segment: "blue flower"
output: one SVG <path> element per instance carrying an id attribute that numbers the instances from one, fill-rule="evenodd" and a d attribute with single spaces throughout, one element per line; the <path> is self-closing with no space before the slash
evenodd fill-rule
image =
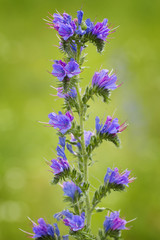
<path id="1" fill-rule="evenodd" d="M 86 33 L 90 33 L 94 27 L 94 26 L 93 22 L 89 19 L 88 18 L 85 22 L 87 27 L 86 32 Z"/>
<path id="2" fill-rule="evenodd" d="M 78 186 L 77 187 L 75 183 L 71 181 L 72 182 L 68 181 L 68 182 L 64 182 L 63 185 L 63 187 L 64 195 L 72 198 L 72 200 L 74 200 L 76 195 L 77 192 L 79 195 L 80 195 L 82 191 L 81 190 Z"/>
<path id="3" fill-rule="evenodd" d="M 59 81 L 63 81 L 65 77 L 71 78 L 76 75 L 80 74 L 81 70 L 80 72 L 79 64 L 73 59 L 72 59 L 67 63 L 66 63 L 60 60 L 58 61 L 59 60 L 54 61 L 52 75 L 53 75 L 59 79 Z"/>
<path id="4" fill-rule="evenodd" d="M 131 178 L 129 177 L 130 173 L 130 171 L 126 170 L 122 173 L 120 175 L 118 168 L 116 168 L 113 170 L 109 168 L 107 168 L 107 172 L 105 176 L 104 181 L 106 183 L 108 182 L 109 184 L 122 185 L 128 186 L 128 183 L 130 183 L 134 181 L 135 179 L 136 178 Z"/>
<path id="5" fill-rule="evenodd" d="M 57 235 L 59 228 L 58 230 L 58 226 L 56 226 L 56 230 L 53 229 L 55 228 L 51 225 L 46 223 L 43 218 L 39 218 L 41 219 L 38 219 L 38 226 L 37 224 L 33 222 L 33 230 L 34 234 L 33 238 L 37 238 L 35 239 L 40 238 L 47 237 L 47 236 L 52 238 L 55 239 L 55 234 L 54 234 L 55 232 L 58 237 L 60 235 Z"/>
<path id="6" fill-rule="evenodd" d="M 66 40 L 72 36 L 73 36 L 74 33 L 76 29 L 76 26 L 74 22 L 70 24 L 60 24 L 59 30 L 58 31 L 60 36 L 65 40 Z"/>
<path id="7" fill-rule="evenodd" d="M 64 67 L 66 68 L 64 68 L 68 77 L 70 78 L 76 75 L 80 74 L 81 70 L 80 72 L 79 64 L 73 59 L 71 59 L 69 63 L 68 61 L 68 64 Z"/>
<path id="8" fill-rule="evenodd" d="M 90 143 L 91 137 L 94 135 L 93 132 L 89 131 L 85 131 L 84 129 L 84 137 L 86 148 Z M 72 142 L 76 142 L 77 141 L 71 133 L 71 140 Z M 81 145 L 79 141 L 77 144 L 78 149 L 79 148 L 81 148 Z"/>
<path id="9" fill-rule="evenodd" d="M 58 146 L 57 145 L 56 151 L 57 149 L 57 155 L 61 157 L 65 160 L 67 160 L 64 150 L 63 146 L 62 148 Z"/>
<path id="10" fill-rule="evenodd" d="M 50 161 L 53 163 L 49 166 L 52 168 L 54 175 L 60 174 L 60 173 L 64 172 L 64 171 L 69 169 L 69 164 L 67 160 L 59 157 L 56 158 L 58 159 L 53 159 Z"/>
<path id="11" fill-rule="evenodd" d="M 117 211 L 113 212 L 111 212 L 110 216 L 106 216 L 106 218 L 104 222 L 104 226 L 105 232 L 112 231 L 121 230 L 128 229 L 125 226 L 127 222 L 126 220 L 119 218 L 119 212 Z"/>
<path id="12" fill-rule="evenodd" d="M 97 72 L 95 73 L 92 80 L 92 86 L 98 86 L 96 87 L 110 90 L 113 90 L 120 86 L 121 85 L 117 86 L 116 84 L 117 80 L 117 78 L 115 74 L 109 75 L 108 72 L 110 72 L 106 69 L 101 70 L 103 71 Z"/>
<path id="13" fill-rule="evenodd" d="M 83 16 L 83 12 L 84 11 L 81 10 L 77 11 L 78 24 L 79 26 L 82 22 Z"/>
<path id="14" fill-rule="evenodd" d="M 76 25 L 74 21 L 72 21 L 72 17 L 66 13 L 63 13 L 63 16 L 59 14 L 54 14 L 53 17 L 54 17 L 53 21 L 53 25 L 54 29 L 58 31 L 59 35 L 65 40 L 66 40 L 72 36 L 73 36 L 74 33 L 76 29 Z"/>
<path id="15" fill-rule="evenodd" d="M 68 111 L 64 116 L 60 111 L 59 114 L 57 114 L 53 112 L 48 115 L 48 116 L 50 119 L 49 124 L 55 128 L 55 129 L 58 128 L 61 133 L 64 134 L 70 129 L 72 125 L 71 122 L 72 122 L 74 118 Z"/>
<path id="16" fill-rule="evenodd" d="M 64 150 L 65 148 L 65 143 L 66 137 L 59 137 L 59 145 L 61 145 Z"/>
<path id="17" fill-rule="evenodd" d="M 89 131 L 85 131 L 84 129 L 84 136 L 86 148 L 90 143 L 91 137 L 93 136 L 93 132 Z"/>
<path id="18" fill-rule="evenodd" d="M 61 213 L 65 218 L 64 217 L 63 221 L 66 226 L 69 226 L 72 231 L 76 231 L 80 230 L 84 227 L 85 221 L 85 215 L 84 211 L 81 215 L 82 216 L 76 215 L 75 216 L 72 212 L 71 214 L 67 209 L 65 212 L 65 210 Z"/>
<path id="19" fill-rule="evenodd" d="M 102 40 L 106 41 L 106 39 L 109 34 L 110 29 L 109 29 L 107 24 L 108 20 L 106 19 L 105 18 L 101 24 L 101 22 L 95 23 L 97 24 L 93 27 L 92 32 L 92 34 L 98 36 L 96 37 Z"/>
<path id="20" fill-rule="evenodd" d="M 53 75 L 59 79 L 59 81 L 63 81 L 64 77 L 65 79 L 66 73 L 66 72 L 64 68 L 66 65 L 66 63 L 61 61 L 60 59 L 59 61 L 57 60 L 53 61 L 56 63 L 54 65 L 53 63 L 53 68 L 52 75 Z"/>
<path id="21" fill-rule="evenodd" d="M 102 134 L 115 135 L 119 132 L 121 132 L 126 129 L 127 126 L 125 122 L 123 124 L 119 125 L 118 120 L 118 118 L 116 118 L 112 120 L 112 117 L 110 116 L 108 116 L 106 121 L 104 125 L 102 124 L 100 124 L 100 120 L 99 117 L 96 117 L 96 129 L 98 133 L 100 132 Z"/>

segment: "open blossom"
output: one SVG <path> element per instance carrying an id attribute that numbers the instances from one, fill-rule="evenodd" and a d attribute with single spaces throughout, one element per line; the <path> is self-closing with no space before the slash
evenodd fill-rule
<path id="1" fill-rule="evenodd" d="M 54 29 L 58 31 L 59 35 L 65 40 L 66 40 L 72 36 L 73 36 L 74 33 L 76 29 L 76 25 L 74 21 L 73 21 L 71 16 L 66 13 L 63 13 L 63 15 L 57 14 L 53 14 L 53 23 Z"/>
<path id="2" fill-rule="evenodd" d="M 95 23 L 97 24 L 93 27 L 92 32 L 92 34 L 97 36 L 97 38 L 98 38 L 105 41 L 107 37 L 109 34 L 110 29 L 109 29 L 107 24 L 108 22 L 107 18 L 106 20 L 105 18 L 101 24 L 101 22 Z"/>
<path id="3" fill-rule="evenodd" d="M 54 175 L 60 174 L 61 173 L 68 169 L 69 169 L 69 164 L 67 160 L 60 157 L 57 157 L 57 159 L 53 159 L 50 161 L 53 163 L 49 166 L 52 168 Z"/>
<path id="4" fill-rule="evenodd" d="M 133 182 L 135 178 L 131 178 L 129 177 L 130 173 L 130 171 L 126 170 L 124 172 L 120 173 L 119 172 L 118 168 L 116 168 L 113 170 L 109 168 L 107 168 L 107 172 L 105 176 L 104 181 L 105 183 L 109 182 L 108 183 L 112 184 L 112 183 L 116 185 L 123 185 L 128 186 L 129 183 Z"/>
<path id="5" fill-rule="evenodd" d="M 36 224 L 36 223 L 32 221 L 33 225 L 33 230 L 34 234 L 32 238 L 37 238 L 35 239 L 49 237 L 51 239 L 55 239 L 55 233 L 59 238 L 60 234 L 57 224 L 54 224 L 54 226 L 51 225 L 46 223 L 43 218 L 39 218 L 41 219 L 38 219 L 38 224 Z M 55 226 L 55 230 L 54 228 Z"/>
<path id="6" fill-rule="evenodd" d="M 64 81 L 62 80 L 66 77 L 70 78 L 76 75 L 80 74 L 81 70 L 80 72 L 79 64 L 73 59 L 72 59 L 67 63 L 66 63 L 61 60 L 56 60 L 54 61 L 52 75 L 53 75 L 59 79 L 59 81 Z"/>
<path id="7" fill-rule="evenodd" d="M 105 232 L 111 231 L 122 230 L 128 229 L 125 226 L 127 222 L 126 220 L 119 218 L 119 212 L 117 211 L 113 212 L 112 213 L 111 211 L 110 216 L 106 216 L 106 218 L 104 222 L 104 226 Z"/>
<path id="8" fill-rule="evenodd" d="M 100 124 L 100 120 L 99 117 L 96 117 L 96 128 L 97 132 L 101 132 L 99 133 L 104 134 L 115 135 L 120 132 L 121 132 L 126 129 L 127 126 L 126 123 L 124 123 L 120 125 L 119 126 L 118 119 L 119 118 L 114 118 L 113 120 L 111 116 L 107 116 L 107 119 L 104 125 L 102 124 Z"/>
<path id="9" fill-rule="evenodd" d="M 58 81 L 63 81 L 64 77 L 66 76 L 66 72 L 64 68 L 66 65 L 66 63 L 61 60 L 55 60 L 53 65 L 53 69 L 52 74 L 60 80 Z"/>
<path id="10" fill-rule="evenodd" d="M 74 118 L 68 111 L 64 116 L 59 110 L 59 113 L 57 114 L 53 112 L 48 115 L 49 119 L 50 117 L 49 124 L 52 126 L 56 129 L 57 127 L 61 133 L 64 134 L 70 129 L 72 125 L 71 122 L 72 122 Z"/>
<path id="11" fill-rule="evenodd" d="M 117 88 L 118 86 L 116 85 L 117 79 L 117 78 L 115 74 L 109 75 L 109 71 L 106 69 L 101 70 L 100 72 L 96 72 L 93 77 L 92 82 L 92 86 L 96 86 L 100 88 L 111 90 L 113 90 Z"/>
<path id="12" fill-rule="evenodd" d="M 75 183 L 71 181 L 71 183 L 69 180 L 68 182 L 64 182 L 63 185 L 63 187 L 64 195 L 72 198 L 72 200 L 74 200 L 77 192 L 79 195 L 80 195 L 82 191 L 81 190 Z"/>
<path id="13" fill-rule="evenodd" d="M 64 224 L 67 226 L 69 226 L 72 231 L 77 231 L 82 229 L 83 227 L 84 229 L 85 221 L 85 214 L 83 211 L 82 213 L 79 217 L 79 215 L 74 215 L 74 214 L 69 212 L 69 210 L 65 210 L 61 212 L 54 215 L 54 219 L 55 218 L 59 221 L 61 219 L 63 219 Z"/>

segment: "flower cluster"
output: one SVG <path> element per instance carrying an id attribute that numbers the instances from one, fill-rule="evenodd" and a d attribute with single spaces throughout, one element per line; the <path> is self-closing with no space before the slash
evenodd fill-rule
<path id="1" fill-rule="evenodd" d="M 52 75 L 58 78 L 59 81 L 64 81 L 62 80 L 66 77 L 67 79 L 72 78 L 72 77 L 77 75 L 80 74 L 81 70 L 80 72 L 79 64 L 73 59 L 72 59 L 67 63 L 66 63 L 61 60 L 56 60 L 54 61 Z"/>
<path id="2" fill-rule="evenodd" d="M 106 216 L 106 218 L 104 222 L 104 226 L 105 232 L 112 231 L 121 230 L 128 229 L 125 226 L 127 222 L 126 220 L 119 218 L 119 212 L 117 211 L 113 212 L 111 212 L 110 216 Z"/>
<path id="3" fill-rule="evenodd" d="M 65 225 L 70 227 L 71 230 L 76 232 L 77 231 L 82 229 L 83 227 L 84 229 L 85 219 L 85 215 L 84 211 L 81 215 L 74 215 L 74 214 L 69 212 L 69 210 L 65 210 L 61 212 L 54 215 L 54 216 L 58 221 L 62 219 L 63 219 L 63 221 Z"/>
<path id="4" fill-rule="evenodd" d="M 134 181 L 135 179 L 136 178 L 131 178 L 129 177 L 130 173 L 130 171 L 126 170 L 122 173 L 120 175 L 118 168 L 116 168 L 113 170 L 109 168 L 108 167 L 107 172 L 104 178 L 104 182 L 107 183 L 117 185 L 121 185 L 125 186 L 124 185 L 128 187 L 128 184 Z"/>
<path id="5" fill-rule="evenodd" d="M 120 125 L 118 122 L 118 118 L 111 119 L 113 118 L 111 116 L 107 116 L 107 117 L 106 121 L 104 125 L 102 124 L 100 124 L 100 120 L 99 117 L 96 117 L 95 122 L 96 120 L 96 129 L 97 133 L 104 134 L 112 135 L 116 135 L 116 134 L 125 130 L 127 126 L 126 123 L 124 123 Z"/>
<path id="6" fill-rule="evenodd" d="M 28 234 L 32 237 L 30 238 L 41 239 L 52 239 L 54 240 L 58 238 L 59 240 L 60 236 L 60 232 L 57 224 L 56 223 L 52 225 L 45 222 L 43 218 L 39 218 L 41 219 L 38 219 L 38 224 L 37 224 L 31 220 L 33 224 L 33 233 L 35 234 L 29 233 Z M 68 235 L 64 235 L 63 237 L 62 235 L 63 240 L 69 240 Z"/>
<path id="7" fill-rule="evenodd" d="M 103 71 L 97 72 L 95 73 L 92 80 L 92 84 L 93 88 L 95 86 L 99 88 L 110 90 L 113 90 L 117 88 L 118 86 L 116 85 L 117 79 L 116 75 L 115 74 L 109 75 L 109 70 L 105 69 L 101 70 Z"/>

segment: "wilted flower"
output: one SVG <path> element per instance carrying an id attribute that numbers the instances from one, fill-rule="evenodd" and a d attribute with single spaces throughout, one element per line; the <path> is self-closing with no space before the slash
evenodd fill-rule
<path id="1" fill-rule="evenodd" d="M 76 194 L 80 195 L 82 191 L 81 190 L 75 183 L 71 181 L 71 183 L 69 180 L 68 182 L 64 182 L 63 185 L 63 187 L 64 195 L 72 198 L 72 200 L 74 200 L 76 196 Z"/>
<path id="2" fill-rule="evenodd" d="M 66 77 L 70 78 L 74 76 L 79 74 L 81 72 L 79 66 L 79 64 L 73 59 L 72 59 L 67 63 L 66 63 L 61 60 L 56 60 L 54 61 L 52 74 L 60 80 L 58 81 L 64 81 L 62 80 Z"/>
<path id="3" fill-rule="evenodd" d="M 49 166 L 52 168 L 54 175 L 56 175 L 63 172 L 68 169 L 69 169 L 69 164 L 67 160 L 60 157 L 57 157 L 57 159 L 53 159 L 51 160 L 52 164 Z"/>
<path id="4" fill-rule="evenodd" d="M 106 216 L 106 218 L 104 222 L 104 226 L 105 232 L 112 231 L 121 230 L 128 229 L 125 226 L 127 222 L 126 220 L 119 218 L 119 212 L 117 211 L 113 212 L 112 213 L 111 211 L 110 216 Z"/>
<path id="5" fill-rule="evenodd" d="M 99 123 L 101 122 L 100 121 L 99 117 L 96 117 L 96 128 L 97 132 L 101 132 L 99 133 L 104 134 L 115 135 L 119 132 L 121 132 L 126 129 L 127 126 L 125 122 L 123 124 L 119 125 L 118 120 L 118 118 L 114 118 L 113 121 L 111 116 L 108 116 L 106 121 L 104 125 Z"/>
<path id="6" fill-rule="evenodd" d="M 113 90 L 117 88 L 118 86 L 116 85 L 117 79 L 116 75 L 115 74 L 109 75 L 109 71 L 106 69 L 101 70 L 100 72 L 96 72 L 93 77 L 92 82 L 92 86 L 98 86 L 96 87 L 106 89 L 110 90 Z"/>
<path id="7" fill-rule="evenodd" d="M 69 226 L 72 231 L 76 231 L 80 230 L 84 227 L 85 221 L 85 213 L 83 212 L 80 216 L 78 215 L 74 215 L 74 214 L 69 212 L 69 210 L 65 210 L 61 212 L 54 215 L 54 219 L 55 218 L 59 221 L 61 219 L 63 219 L 64 224 L 67 226 Z"/>
<path id="8" fill-rule="evenodd" d="M 50 117 L 49 124 L 55 128 L 59 128 L 59 131 L 63 134 L 64 134 L 70 129 L 72 125 L 71 122 L 72 122 L 74 118 L 68 111 L 64 116 L 59 110 L 59 114 L 57 114 L 53 112 L 48 115 L 49 119 Z"/>
<path id="9" fill-rule="evenodd" d="M 107 172 L 105 176 L 104 181 L 106 183 L 108 182 L 109 184 L 122 185 L 128 186 L 128 183 L 130 183 L 134 181 L 135 179 L 136 178 L 131 178 L 129 177 L 130 173 L 130 171 L 126 170 L 124 172 L 120 173 L 119 172 L 118 168 L 116 168 L 113 170 L 109 168 L 107 168 Z"/>

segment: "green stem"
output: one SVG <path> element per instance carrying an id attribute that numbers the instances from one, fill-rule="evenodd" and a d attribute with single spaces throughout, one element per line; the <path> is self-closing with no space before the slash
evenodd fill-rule
<path id="1" fill-rule="evenodd" d="M 84 117 L 84 113 L 82 100 L 79 88 L 79 84 L 77 84 L 76 87 L 77 94 L 79 106 L 79 112 L 80 128 L 81 134 L 82 132 L 81 139 L 82 156 L 83 162 L 84 180 L 84 182 L 88 182 L 88 157 L 86 151 L 84 135 L 84 123 L 83 125 Z M 89 198 L 89 192 L 87 191 L 85 195 L 86 211 L 86 225 L 88 228 L 90 227 L 91 219 L 90 203 Z M 80 51 L 81 45 L 77 44 L 77 60 L 76 58 L 78 65 L 80 62 Z"/>

